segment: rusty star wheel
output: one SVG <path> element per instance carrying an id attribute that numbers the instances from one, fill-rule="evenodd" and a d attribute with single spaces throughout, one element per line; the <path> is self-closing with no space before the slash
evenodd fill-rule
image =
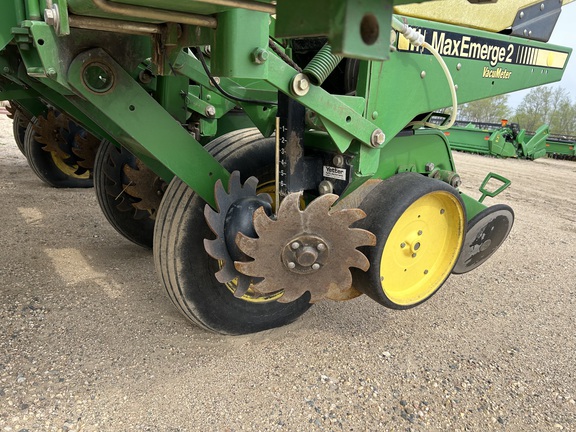
<path id="1" fill-rule="evenodd" d="M 267 193 L 256 195 L 258 180 L 254 177 L 248 178 L 242 186 L 239 171 L 235 171 L 231 174 L 227 192 L 220 181 L 216 181 L 215 190 L 216 201 L 218 207 L 217 211 L 206 205 L 204 213 L 207 223 L 216 236 L 214 240 L 204 239 L 204 246 L 209 255 L 221 263 L 221 269 L 214 275 L 220 283 L 229 283 L 235 280 L 236 284 L 234 295 L 240 298 L 246 294 L 250 286 L 252 279 L 236 270 L 233 257 L 243 258 L 235 243 L 235 236 L 239 229 L 243 229 L 245 233 L 252 231 L 252 215 L 256 209 L 265 206 L 271 211 L 271 198 Z"/>
<path id="2" fill-rule="evenodd" d="M 143 247 L 152 248 L 155 219 L 163 195 L 168 184 L 125 148 L 118 148 L 108 141 L 104 140 L 101 144 L 96 155 L 94 170 L 94 183 L 96 195 L 101 209 L 110 224 L 125 238 Z"/>
<path id="3" fill-rule="evenodd" d="M 89 133 L 65 115 L 51 109 L 44 115 L 32 119 L 27 128 L 24 139 L 24 149 L 30 166 L 37 176 L 48 185 L 60 188 L 84 188 L 93 186 L 92 175 L 93 162 L 96 149 L 94 145 L 94 140 Z"/>
<path id="4" fill-rule="evenodd" d="M 176 177 L 170 184 L 163 198 L 156 220 L 154 242 L 155 264 L 163 284 L 170 298 L 181 313 L 198 326 L 211 331 L 224 334 L 241 334 L 257 332 L 285 325 L 295 320 L 310 308 L 309 296 L 305 294 L 297 300 L 289 303 L 277 302 L 280 293 L 265 295 L 255 292 L 251 284 L 244 294 L 240 296 L 237 278 L 225 283 L 218 282 L 215 275 L 226 265 L 222 259 L 214 259 L 207 254 L 204 247 L 204 239 L 214 240 L 216 236 L 205 221 L 203 209 L 206 203 L 183 182 Z M 251 175 L 259 179 L 257 193 L 266 192 L 274 195 L 275 155 L 273 138 L 263 138 L 257 129 L 247 129 L 229 133 L 209 143 L 205 148 L 230 172 L 237 170 L 241 172 L 240 183 L 245 189 L 247 180 Z"/>
<path id="5" fill-rule="evenodd" d="M 366 271 L 369 267 L 369 263 L 365 255 L 356 249 L 362 246 L 375 245 L 376 237 L 365 229 L 349 228 L 351 224 L 365 217 L 365 213 L 359 209 L 348 209 L 331 211 L 331 207 L 338 197 L 331 194 L 321 196 L 312 201 L 304 210 L 300 210 L 300 194 L 296 193 L 287 196 L 280 205 L 277 220 L 270 219 L 261 208 L 255 211 L 254 218 L 254 227 L 258 238 L 251 238 L 241 233 L 238 234 L 237 243 L 241 250 L 254 260 L 247 262 L 235 262 L 236 267 L 241 273 L 264 279 L 254 284 L 254 290 L 266 294 L 282 289 L 283 293 L 278 302 L 290 302 L 300 298 L 305 292 L 310 292 L 310 301 L 315 302 L 322 299 L 342 300 L 356 296 L 357 292 L 351 288 L 352 282 L 350 267 L 355 267 Z"/>

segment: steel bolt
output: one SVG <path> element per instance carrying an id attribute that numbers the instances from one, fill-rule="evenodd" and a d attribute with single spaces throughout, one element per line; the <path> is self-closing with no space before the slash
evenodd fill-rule
<path id="1" fill-rule="evenodd" d="M 327 180 L 322 180 L 324 181 L 321 181 L 318 187 L 319 194 L 322 195 L 329 194 L 333 192 L 333 186 L 331 182 Z"/>
<path id="2" fill-rule="evenodd" d="M 205 109 L 205 115 L 209 117 L 214 117 L 216 113 L 216 110 L 214 106 L 210 105 L 208 105 Z"/>
<path id="3" fill-rule="evenodd" d="M 296 266 L 297 265 L 293 262 L 288 262 L 287 265 L 289 269 L 294 269 Z"/>
<path id="4" fill-rule="evenodd" d="M 254 63 L 258 64 L 262 64 L 266 62 L 269 56 L 269 54 L 267 50 L 260 48 L 256 48 L 252 53 L 252 59 Z"/>
<path id="5" fill-rule="evenodd" d="M 523 11 L 519 13 L 521 14 L 519 16 L 521 20 L 524 16 L 524 12 Z"/>
<path id="6" fill-rule="evenodd" d="M 56 77 L 57 73 L 55 69 L 53 68 L 48 68 L 46 71 L 46 75 L 49 77 L 53 78 Z"/>
<path id="7" fill-rule="evenodd" d="M 319 243 L 317 246 L 317 250 L 321 252 L 325 251 L 326 249 L 326 245 L 322 243 Z"/>
<path id="8" fill-rule="evenodd" d="M 543 2 L 540 6 L 540 10 L 543 11 L 545 8 L 545 6 Z"/>
<path id="9" fill-rule="evenodd" d="M 291 245 L 291 248 L 294 250 L 298 249 L 300 246 L 301 245 L 297 242 L 293 242 Z"/>
<path id="10" fill-rule="evenodd" d="M 44 12 L 44 20 L 47 25 L 53 26 L 55 23 L 55 14 L 53 9 L 45 9 Z"/>
<path id="11" fill-rule="evenodd" d="M 426 71 L 422 71 L 420 74 L 420 76 L 423 80 L 424 79 L 426 75 Z"/>
<path id="12" fill-rule="evenodd" d="M 384 143 L 386 139 L 386 135 L 384 133 L 381 129 L 376 129 L 372 132 L 371 136 L 370 141 L 371 146 L 376 148 L 383 144 Z"/>
<path id="13" fill-rule="evenodd" d="M 414 258 L 418 255 L 415 253 L 414 253 L 412 254 L 412 258 Z"/>
<path id="14" fill-rule="evenodd" d="M 424 273 L 425 275 L 428 274 L 429 271 L 427 270 L 428 269 L 424 270 Z"/>
<path id="15" fill-rule="evenodd" d="M 401 248 L 405 248 L 406 247 L 406 243 L 402 242 L 400 245 Z"/>
<path id="16" fill-rule="evenodd" d="M 3 70 L 5 73 L 9 73 L 10 72 L 10 68 L 7 66 L 6 65 L 3 69 Z"/>
<path id="17" fill-rule="evenodd" d="M 316 263 L 315 262 L 312 266 L 313 271 L 314 270 L 316 270 L 320 269 L 320 264 Z"/>
<path id="18" fill-rule="evenodd" d="M 343 155 L 335 155 L 333 159 L 333 163 L 336 167 L 340 167 L 340 168 L 344 166 L 345 160 Z"/>
<path id="19" fill-rule="evenodd" d="M 418 233 L 419 236 L 423 234 L 423 231 L 421 230 L 419 230 Z"/>
<path id="20" fill-rule="evenodd" d="M 456 67 L 458 71 L 461 70 L 462 66 L 461 62 L 460 64 L 459 62 Z"/>
<path id="21" fill-rule="evenodd" d="M 445 213 L 445 209 L 441 209 L 440 212 L 440 214 L 444 214 Z"/>
<path id="22" fill-rule="evenodd" d="M 302 73 L 297 73 L 293 78 L 291 84 L 291 91 L 294 95 L 299 96 L 305 96 L 308 92 L 310 87 L 310 83 L 309 79 L 306 75 Z"/>
<path id="23" fill-rule="evenodd" d="M 460 176 L 456 174 L 450 180 L 450 185 L 455 188 L 458 188 L 461 184 L 462 182 Z"/>
<path id="24" fill-rule="evenodd" d="M 435 164 L 431 162 L 427 163 L 426 162 L 425 168 L 426 172 L 430 172 L 434 170 L 435 166 Z"/>

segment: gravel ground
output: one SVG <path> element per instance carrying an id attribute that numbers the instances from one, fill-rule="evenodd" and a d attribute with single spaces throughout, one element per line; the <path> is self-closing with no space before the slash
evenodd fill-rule
<path id="1" fill-rule="evenodd" d="M 541 431 L 576 430 L 575 342 L 573 324 L 576 297 L 573 277 L 576 266 L 576 162 L 543 159 L 538 161 L 502 160 L 466 154 L 454 155 L 464 182 L 464 190 L 473 194 L 487 171 L 495 171 L 513 180 L 513 186 L 491 202 L 509 203 L 516 211 L 516 223 L 507 243 L 485 265 L 465 275 L 451 277 L 437 295 L 420 307 L 403 312 L 387 310 L 366 297 L 343 303 L 319 303 L 293 325 L 255 335 L 239 337 L 217 336 L 195 328 L 176 312 L 155 276 L 152 254 L 122 239 L 104 220 L 92 190 L 58 190 L 47 187 L 36 178 L 13 142 L 10 120 L 0 115 L 0 289 L 0 431 L 299 431 L 378 430 L 403 431 L 464 430 Z"/>

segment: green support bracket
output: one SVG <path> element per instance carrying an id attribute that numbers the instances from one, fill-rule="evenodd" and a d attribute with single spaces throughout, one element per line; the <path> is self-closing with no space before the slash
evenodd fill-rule
<path id="1" fill-rule="evenodd" d="M 268 35 L 270 20 L 269 14 L 242 9 L 232 9 L 218 14 L 218 25 L 211 48 L 212 54 L 212 72 L 217 76 L 235 78 L 264 78 L 267 74 L 267 62 L 258 63 L 252 60 L 253 51 L 259 48 L 265 50 L 268 46 Z"/>
<path id="2" fill-rule="evenodd" d="M 17 26 L 19 22 L 18 17 L 18 13 L 16 5 L 20 3 L 19 1 L 3 1 L 2 4 L 2 12 L 0 15 L 0 50 L 2 50 L 10 43 L 13 38 L 11 28 Z"/>
<path id="3" fill-rule="evenodd" d="M 277 7 L 278 20 L 275 27 L 276 37 L 285 38 L 316 36 L 327 36 L 331 44 L 333 53 L 350 57 L 364 59 L 387 60 L 390 49 L 390 37 L 392 10 L 393 2 L 377 0 L 348 0 L 344 1 L 324 0 L 313 1 L 305 0 L 279 0 Z"/>
<path id="4" fill-rule="evenodd" d="M 203 100 L 216 107 L 216 119 L 237 105 L 241 106 L 252 121 L 254 126 L 258 128 L 264 136 L 269 136 L 274 130 L 276 107 L 271 104 L 277 100 L 277 91 L 273 87 L 261 80 L 238 79 L 234 80 L 219 76 L 219 85 L 232 96 L 248 100 L 259 100 L 270 101 L 271 105 L 261 105 L 238 101 L 232 98 L 229 99 L 217 93 L 201 65 L 200 61 L 196 59 L 186 52 L 182 51 L 178 57 L 174 67 L 175 72 L 187 77 L 201 86 L 200 96 Z M 221 102 L 225 108 L 221 114 L 217 107 Z M 195 110 L 201 108 L 197 106 Z"/>
<path id="5" fill-rule="evenodd" d="M 227 186 L 229 173 L 177 122 L 125 71 L 102 49 L 92 49 L 81 54 L 72 61 L 68 74 L 68 80 L 79 96 L 83 97 L 104 117 L 118 142 L 137 154 L 148 154 L 178 176 L 211 205 L 215 206 L 214 185 L 219 178 Z M 91 76 L 91 68 L 106 68 L 109 72 L 113 87 L 99 91 L 86 80 Z"/>
<path id="6" fill-rule="evenodd" d="M 330 94 L 320 87 L 314 86 L 310 86 L 307 94 L 300 96 L 295 96 L 291 91 L 291 83 L 297 71 L 275 56 L 270 56 L 269 61 L 269 73 L 267 81 L 279 90 L 288 95 L 295 98 L 298 102 L 315 112 L 351 136 L 369 146 L 371 135 L 375 128 L 371 122 L 362 117 L 362 113 L 357 112 L 354 108 L 348 105 L 342 100 L 337 97 Z M 343 152 L 347 148 L 338 148 Z"/>

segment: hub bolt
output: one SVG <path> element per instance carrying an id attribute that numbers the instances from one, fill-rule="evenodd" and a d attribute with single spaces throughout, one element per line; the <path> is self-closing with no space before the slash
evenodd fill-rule
<path id="1" fill-rule="evenodd" d="M 298 249 L 300 246 L 301 245 L 297 242 L 293 242 L 291 245 L 291 248 L 294 250 Z"/>
<path id="2" fill-rule="evenodd" d="M 304 96 L 308 93 L 310 86 L 310 80 L 305 74 L 299 73 L 293 77 L 291 84 L 291 91 L 294 95 L 299 96 Z"/>
<path id="3" fill-rule="evenodd" d="M 317 246 L 318 251 L 320 251 L 321 252 L 326 250 L 326 245 L 322 243 L 319 243 Z"/>
<path id="4" fill-rule="evenodd" d="M 382 145 L 385 141 L 386 140 L 386 136 L 382 130 L 380 129 L 376 129 L 371 133 L 370 143 L 372 147 L 377 148 Z"/>
<path id="5" fill-rule="evenodd" d="M 314 270 L 316 270 L 320 269 L 320 264 L 316 263 L 315 262 L 312 266 L 313 271 Z"/>
<path id="6" fill-rule="evenodd" d="M 208 105 L 205 109 L 205 113 L 207 117 L 214 117 L 216 113 L 216 110 L 214 106 L 210 105 Z"/>
<path id="7" fill-rule="evenodd" d="M 294 269 L 296 266 L 297 265 L 293 262 L 288 262 L 287 265 L 289 269 Z"/>
<path id="8" fill-rule="evenodd" d="M 267 50 L 260 48 L 258 48 L 253 51 L 252 56 L 253 62 L 257 64 L 262 64 L 266 62 L 268 58 L 269 54 Z"/>

